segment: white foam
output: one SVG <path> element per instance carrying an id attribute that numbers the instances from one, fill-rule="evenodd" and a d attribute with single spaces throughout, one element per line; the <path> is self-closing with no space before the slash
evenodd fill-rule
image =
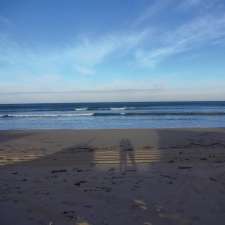
<path id="1" fill-rule="evenodd" d="M 82 107 L 84 108 L 75 108 L 75 111 L 85 111 L 89 109 L 86 107 Z"/>
<path id="2" fill-rule="evenodd" d="M 45 117 L 69 117 L 86 116 L 93 116 L 93 113 L 78 113 L 70 114 L 67 113 L 63 114 L 13 114 L 1 115 L 0 117 L 5 118 L 14 118 L 12 117 L 19 118 L 35 118 L 40 117 L 38 118 Z"/>
<path id="3" fill-rule="evenodd" d="M 110 110 L 113 110 L 115 111 L 118 110 L 116 111 L 121 110 L 126 110 L 128 108 L 124 107 L 111 107 Z"/>

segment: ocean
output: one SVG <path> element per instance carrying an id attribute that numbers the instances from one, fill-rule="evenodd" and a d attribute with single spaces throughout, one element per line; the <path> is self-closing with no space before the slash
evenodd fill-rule
<path id="1" fill-rule="evenodd" d="M 65 103 L 33 104 L 0 104 L 0 130 L 23 129 L 82 129 L 135 128 L 185 128 L 194 127 L 198 128 L 217 127 L 225 127 L 225 102 L 131 102 L 114 102 L 112 103 Z"/>

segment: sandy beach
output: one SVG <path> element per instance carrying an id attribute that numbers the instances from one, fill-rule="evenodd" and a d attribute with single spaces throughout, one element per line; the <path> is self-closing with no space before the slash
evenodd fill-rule
<path id="1" fill-rule="evenodd" d="M 225 129 L 128 129 L 118 130 L 41 130 L 19 131 L 0 131 L 0 225 L 7 225 L 111 225 L 137 224 L 148 225 L 190 225 L 225 224 Z"/>

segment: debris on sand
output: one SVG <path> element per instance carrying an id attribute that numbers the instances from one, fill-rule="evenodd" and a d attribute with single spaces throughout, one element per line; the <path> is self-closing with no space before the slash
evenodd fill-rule
<path id="1" fill-rule="evenodd" d="M 60 170 L 52 170 L 51 172 L 52 174 L 57 173 L 63 173 L 68 171 L 66 169 L 62 169 Z"/>

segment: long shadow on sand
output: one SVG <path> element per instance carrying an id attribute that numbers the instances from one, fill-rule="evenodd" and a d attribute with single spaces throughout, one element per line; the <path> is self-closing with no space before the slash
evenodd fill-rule
<path id="1" fill-rule="evenodd" d="M 136 168 L 135 155 L 134 150 L 135 152 L 134 148 L 131 143 L 129 139 L 122 139 L 120 142 L 120 170 L 121 172 L 125 172 L 127 170 L 129 165 L 129 160 L 131 164 L 131 165 L 135 170 Z"/>
<path id="2" fill-rule="evenodd" d="M 91 145 L 91 144 L 93 140 L 92 138 L 84 143 L 81 143 L 76 145 L 72 145 L 69 147 L 64 148 L 61 150 L 55 153 L 47 155 L 44 155 L 38 158 L 32 160 L 24 161 L 19 161 L 7 166 L 15 166 L 17 165 L 26 166 L 30 165 L 35 166 L 48 166 L 54 168 L 58 168 L 70 166 L 69 167 L 90 166 L 94 166 L 94 158 L 95 150 Z"/>

